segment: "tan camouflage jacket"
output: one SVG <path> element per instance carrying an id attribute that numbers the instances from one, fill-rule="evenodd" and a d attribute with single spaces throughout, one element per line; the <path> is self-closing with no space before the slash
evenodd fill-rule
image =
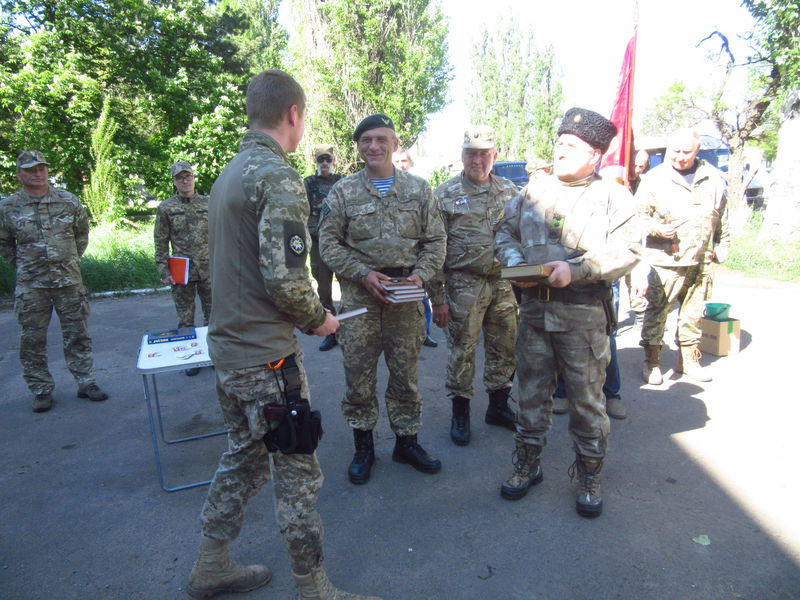
<path id="1" fill-rule="evenodd" d="M 307 198 L 301 177 L 288 165 L 283 149 L 273 138 L 263 133 L 251 130 L 246 133 L 235 156 L 214 183 L 209 204 L 209 242 L 212 290 L 215 301 L 209 325 L 209 352 L 217 367 L 223 369 L 237 369 L 267 364 L 300 350 L 295 334 L 296 326 L 306 331 L 323 325 L 326 313 L 312 286 L 306 262 L 310 240 L 306 224 L 309 213 Z"/>
<path id="2" fill-rule="evenodd" d="M 689 266 L 704 262 L 704 258 L 717 245 L 728 248 L 730 244 L 726 190 L 726 183 L 720 171 L 705 161 L 698 160 L 699 165 L 695 173 L 693 184 L 689 186 L 681 175 L 665 162 L 653 169 L 644 177 L 635 197 L 643 229 L 644 256 L 650 264 L 658 266 Z M 675 238 L 667 239 L 652 235 L 655 225 L 668 221 L 674 223 L 677 231 Z"/>
<path id="3" fill-rule="evenodd" d="M 208 249 L 208 196 L 197 194 L 190 198 L 183 198 L 176 194 L 161 203 L 158 209 L 154 228 L 155 258 L 157 267 L 162 278 L 169 274 L 168 257 L 171 254 L 190 258 L 189 281 L 205 280 L 209 278 Z M 170 242 L 172 247 L 170 252 Z"/>
<path id="4" fill-rule="evenodd" d="M 445 304 L 445 285 L 447 272 L 458 270 L 481 276 L 499 276 L 500 264 L 495 257 L 493 245 L 495 229 L 503 213 L 505 203 L 518 193 L 518 189 L 511 181 L 491 174 L 489 187 L 482 187 L 471 182 L 462 173 L 439 185 L 435 192 L 447 236 L 447 248 L 443 271 L 431 280 L 426 287 L 434 305 Z"/>
<path id="5" fill-rule="evenodd" d="M 322 260 L 339 276 L 360 283 L 370 272 L 392 267 L 413 267 L 412 274 L 416 274 L 425 282 L 431 279 L 440 269 L 444 261 L 446 237 L 441 218 L 430 187 L 424 179 L 396 168 L 394 184 L 383 197 L 374 186 L 364 170 L 341 180 L 332 188 L 322 209 L 319 234 Z"/>
<path id="6" fill-rule="evenodd" d="M 16 284 L 18 288 L 54 288 L 82 284 L 79 262 L 88 244 L 89 227 L 86 214 L 79 200 L 71 193 L 51 187 L 43 198 L 35 198 L 20 190 L 0 201 L 0 255 L 9 261 L 16 272 Z"/>
<path id="7" fill-rule="evenodd" d="M 599 284 L 608 285 L 632 270 L 639 261 L 639 228 L 631 195 L 623 186 L 593 175 L 577 185 L 564 184 L 554 176 L 533 182 L 507 203 L 495 239 L 495 254 L 503 266 L 522 264 L 540 264 L 565 259 L 570 265 L 572 283 L 567 287 L 576 292 L 591 291 Z M 523 289 L 520 311 L 548 331 L 566 331 L 604 325 L 606 318 L 602 305 L 538 301 L 540 292 L 537 287 Z"/>

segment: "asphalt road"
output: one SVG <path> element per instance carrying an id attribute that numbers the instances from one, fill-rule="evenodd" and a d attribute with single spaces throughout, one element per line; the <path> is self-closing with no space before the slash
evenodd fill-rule
<path id="1" fill-rule="evenodd" d="M 339 409 L 343 383 L 341 351 L 317 352 L 318 338 L 303 338 L 315 406 L 323 411 L 326 432 L 318 454 L 327 478 L 318 507 L 326 527 L 326 565 L 332 580 L 344 589 L 395 599 L 593 599 L 600 598 L 763 599 L 800 597 L 800 536 L 798 459 L 792 453 L 800 412 L 793 374 L 797 372 L 795 314 L 800 302 L 800 285 L 748 279 L 724 271 L 718 278 L 714 299 L 733 304 L 731 315 L 742 320 L 742 352 L 726 358 L 704 357 L 715 379 L 706 385 L 674 377 L 658 388 L 639 385 L 641 354 L 636 333 L 625 320 L 618 340 L 628 420 L 613 421 L 609 455 L 604 472 L 604 514 L 596 521 L 577 516 L 567 469 L 573 460 L 564 417 L 557 417 L 543 458 L 544 482 L 517 503 L 500 499 L 498 486 L 511 471 L 512 433 L 482 423 L 487 398 L 481 390 L 473 404 L 473 442 L 458 448 L 448 440 L 449 404 L 443 392 L 447 347 L 422 349 L 420 371 L 425 420 L 419 440 L 445 464 L 440 475 L 426 475 L 391 461 L 393 438 L 384 414 L 376 428 L 378 461 L 367 486 L 352 486 L 345 477 L 353 442 Z M 50 362 L 57 384 L 53 411 L 34 415 L 18 364 L 18 328 L 11 308 L 0 310 L 0 591 L 1 599 L 176 599 L 185 597 L 184 586 L 199 544 L 199 514 L 207 487 L 165 494 L 158 486 L 136 354 L 143 331 L 173 326 L 175 317 L 169 294 L 93 300 L 91 322 L 98 382 L 111 396 L 106 403 L 92 403 L 75 397 L 76 387 L 64 365 L 58 325 L 52 324 L 49 341 Z M 294 590 L 289 563 L 274 521 L 270 485 L 250 503 L 243 535 L 231 546 L 236 560 L 268 563 L 275 574 L 272 583 L 246 598 L 292 598 Z M 210 368 L 194 378 L 171 372 L 158 377 L 167 433 L 171 438 L 221 427 Z M 210 477 L 226 442 L 219 437 L 161 448 L 168 486 Z M 675 363 L 674 346 L 663 354 L 667 367 Z"/>

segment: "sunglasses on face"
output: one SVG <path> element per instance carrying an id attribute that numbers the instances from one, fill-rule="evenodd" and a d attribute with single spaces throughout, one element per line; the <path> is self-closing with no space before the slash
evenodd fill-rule
<path id="1" fill-rule="evenodd" d="M 322 155 L 318 157 L 317 156 L 316 162 L 319 163 L 328 162 L 332 163 L 333 162 L 333 158 L 331 156 L 327 155 Z"/>

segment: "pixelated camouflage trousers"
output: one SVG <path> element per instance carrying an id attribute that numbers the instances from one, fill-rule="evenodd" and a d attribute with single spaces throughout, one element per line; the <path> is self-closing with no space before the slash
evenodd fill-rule
<path id="1" fill-rule="evenodd" d="M 419 354 L 425 334 L 424 315 L 421 301 L 396 304 L 383 304 L 374 299 L 361 285 L 348 281 L 339 281 L 342 288 L 342 312 L 367 306 L 367 314 L 342 322 L 338 337 L 343 353 L 346 389 L 342 405 L 343 413 L 350 427 L 362 430 L 372 430 L 377 422 L 379 411 L 376 393 L 378 359 L 383 352 L 389 375 L 385 396 L 387 413 L 392 429 L 396 435 L 415 435 L 421 427 L 421 401 L 418 391 L 417 379 Z"/>
<path id="2" fill-rule="evenodd" d="M 200 280 L 190 281 L 186 284 L 178 284 L 171 286 L 171 292 L 178 317 L 178 327 L 189 327 L 195 325 L 195 312 L 196 310 L 195 297 L 199 295 L 204 319 L 204 325 L 208 325 L 212 307 L 211 286 L 210 279 L 198 279 Z"/>
<path id="3" fill-rule="evenodd" d="M 640 345 L 662 345 L 667 318 L 675 303 L 679 303 L 678 321 L 675 339 L 679 345 L 697 345 L 701 337 L 700 323 L 703 314 L 705 302 L 710 293 L 711 283 L 710 271 L 706 272 L 700 264 L 686 267 L 669 267 L 653 266 L 648 276 L 647 305 L 644 315 Z"/>
<path id="4" fill-rule="evenodd" d="M 565 382 L 569 408 L 569 430 L 576 452 L 584 456 L 601 457 L 605 455 L 610 426 L 605 407 L 605 398 L 602 391 L 606 367 L 610 359 L 609 339 L 604 326 L 589 329 L 561 332 L 547 332 L 526 322 L 523 315 L 516 344 L 519 390 L 516 439 L 526 443 L 543 447 L 546 443 L 546 436 L 552 424 L 553 393 L 557 371 L 561 373 Z"/>
<path id="5" fill-rule="evenodd" d="M 319 240 L 318 236 L 312 236 L 312 245 L 310 253 L 310 262 L 312 275 L 317 284 L 317 293 L 323 306 L 333 314 L 337 314 L 332 297 L 332 285 L 334 273 L 321 258 L 319 248 Z"/>
<path id="6" fill-rule="evenodd" d="M 63 351 L 66 364 L 78 384 L 94 382 L 92 350 L 92 342 L 88 332 L 89 303 L 85 289 L 81 284 L 57 288 L 35 288 L 17 289 L 15 293 L 15 311 L 21 330 L 19 353 L 24 379 L 30 391 L 34 394 L 50 393 L 54 388 L 54 380 L 48 368 L 47 351 L 47 331 L 54 308 L 60 322 L 63 340 Z"/>
<path id="7" fill-rule="evenodd" d="M 239 535 L 248 501 L 272 478 L 274 489 L 276 519 L 295 572 L 308 572 L 321 564 L 323 557 L 323 526 L 315 505 L 324 480 L 316 455 L 269 453 L 262 439 L 265 433 L 279 424 L 265 419 L 264 408 L 269 404 L 283 405 L 280 378 L 263 366 L 232 370 L 216 369 L 216 387 L 219 401 L 228 429 L 228 449 L 222 456 L 208 492 L 201 516 L 204 536 L 228 542 Z M 308 399 L 308 387 L 300 353 L 295 356 L 301 371 L 302 396 Z"/>
<path id="8" fill-rule="evenodd" d="M 491 279 L 458 271 L 448 272 L 446 288 L 450 319 L 447 326 L 448 356 L 446 387 L 450 396 L 459 396 L 472 399 L 474 395 L 475 356 L 478 341 L 483 330 L 485 361 L 483 379 L 485 389 L 489 392 L 511 386 L 516 366 L 514 348 L 517 331 L 518 317 L 517 304 L 509 281 L 500 279 Z"/>

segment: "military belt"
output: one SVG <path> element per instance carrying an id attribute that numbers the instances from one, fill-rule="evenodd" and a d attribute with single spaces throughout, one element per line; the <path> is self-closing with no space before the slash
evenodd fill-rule
<path id="1" fill-rule="evenodd" d="M 529 293 L 536 299 L 542 302 L 560 302 L 568 304 L 597 304 L 601 302 L 606 292 L 604 286 L 594 286 L 580 290 L 568 287 L 564 288 L 554 288 L 539 284 L 541 285 L 529 289 Z"/>
<path id="2" fill-rule="evenodd" d="M 400 277 L 407 277 L 413 272 L 413 267 L 384 267 L 384 268 L 375 269 L 389 277 L 395 278 Z"/>

